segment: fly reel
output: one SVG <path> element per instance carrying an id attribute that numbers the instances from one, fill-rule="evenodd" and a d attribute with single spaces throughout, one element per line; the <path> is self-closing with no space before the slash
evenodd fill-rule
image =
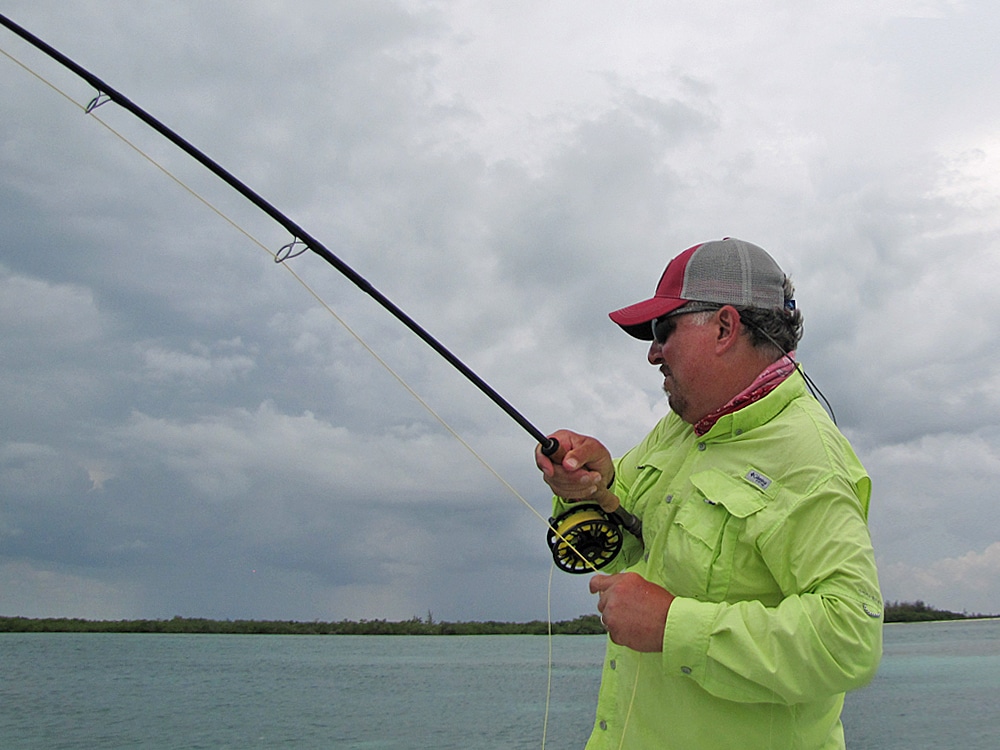
<path id="1" fill-rule="evenodd" d="M 555 563 L 561 570 L 574 574 L 582 574 L 605 567 L 616 557 L 622 548 L 624 536 L 622 525 L 613 514 L 608 514 L 596 503 L 576 504 L 556 518 L 550 519 L 547 541 Z"/>

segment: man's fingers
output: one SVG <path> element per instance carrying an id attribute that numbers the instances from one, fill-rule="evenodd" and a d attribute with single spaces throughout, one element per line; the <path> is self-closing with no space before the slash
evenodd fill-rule
<path id="1" fill-rule="evenodd" d="M 607 590 L 613 583 L 614 576 L 601 574 L 596 574 L 590 580 L 589 585 L 589 589 L 592 594 L 597 594 Z"/>
<path id="2" fill-rule="evenodd" d="M 551 477 L 554 472 L 554 466 L 552 461 L 549 457 L 544 455 L 541 450 L 541 445 L 537 445 L 535 453 L 536 465 L 542 472 L 544 476 Z"/>

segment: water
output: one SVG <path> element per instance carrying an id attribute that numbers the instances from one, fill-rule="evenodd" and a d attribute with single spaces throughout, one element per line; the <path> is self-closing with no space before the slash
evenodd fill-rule
<path id="1" fill-rule="evenodd" d="M 0 748 L 6 750 L 148 748 L 154 750 L 212 748 L 330 748 L 391 750 L 397 748 L 538 748 L 542 746 L 549 640 L 536 636 L 408 637 L 217 636 L 126 634 L 0 634 Z M 844 718 L 851 750 L 883 750 L 931 748 L 995 749 L 1000 743 L 1000 621 L 887 625 L 883 666 L 872 685 L 849 696 Z M 564 636 L 553 639 L 553 686 L 545 747 L 555 750 L 583 747 L 591 725 L 604 643 L 603 637 Z"/>
<path id="2" fill-rule="evenodd" d="M 365 636 L 228 636 L 121 634 L 0 634 L 0 746 L 3 750 L 79 748 L 294 748 L 300 750 L 315 748 L 540 748 L 544 721 L 549 639 L 537 636 L 420 637 Z M 604 641 L 603 637 L 564 636 L 553 639 L 553 694 L 548 727 L 552 748 L 581 748 L 591 725 Z"/>
<path id="3" fill-rule="evenodd" d="M 884 656 L 878 673 L 871 685 L 848 695 L 843 717 L 849 750 L 904 750 L 927 749 L 996 750 L 1000 745 L 1000 620 L 889 624 L 884 630 Z"/>

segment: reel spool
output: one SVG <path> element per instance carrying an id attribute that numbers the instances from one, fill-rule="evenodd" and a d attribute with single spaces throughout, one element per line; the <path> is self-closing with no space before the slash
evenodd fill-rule
<path id="1" fill-rule="evenodd" d="M 606 513 L 596 502 L 576 505 L 557 517 L 550 519 L 547 541 L 555 563 L 561 570 L 574 574 L 583 574 L 607 566 L 618 554 L 622 548 L 624 535 L 621 524 L 614 516 Z"/>

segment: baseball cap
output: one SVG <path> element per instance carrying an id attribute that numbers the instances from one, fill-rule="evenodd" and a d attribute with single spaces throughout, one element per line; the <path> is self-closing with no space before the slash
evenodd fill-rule
<path id="1" fill-rule="evenodd" d="M 690 302 L 703 302 L 769 309 L 782 309 L 784 305 L 784 284 L 785 274 L 769 254 L 757 245 L 737 239 L 728 237 L 721 240 L 708 241 L 689 248 L 670 261 L 659 281 L 653 297 L 612 312 L 608 316 L 631 336 L 644 340 L 653 340 L 650 321 L 674 311 Z"/>

